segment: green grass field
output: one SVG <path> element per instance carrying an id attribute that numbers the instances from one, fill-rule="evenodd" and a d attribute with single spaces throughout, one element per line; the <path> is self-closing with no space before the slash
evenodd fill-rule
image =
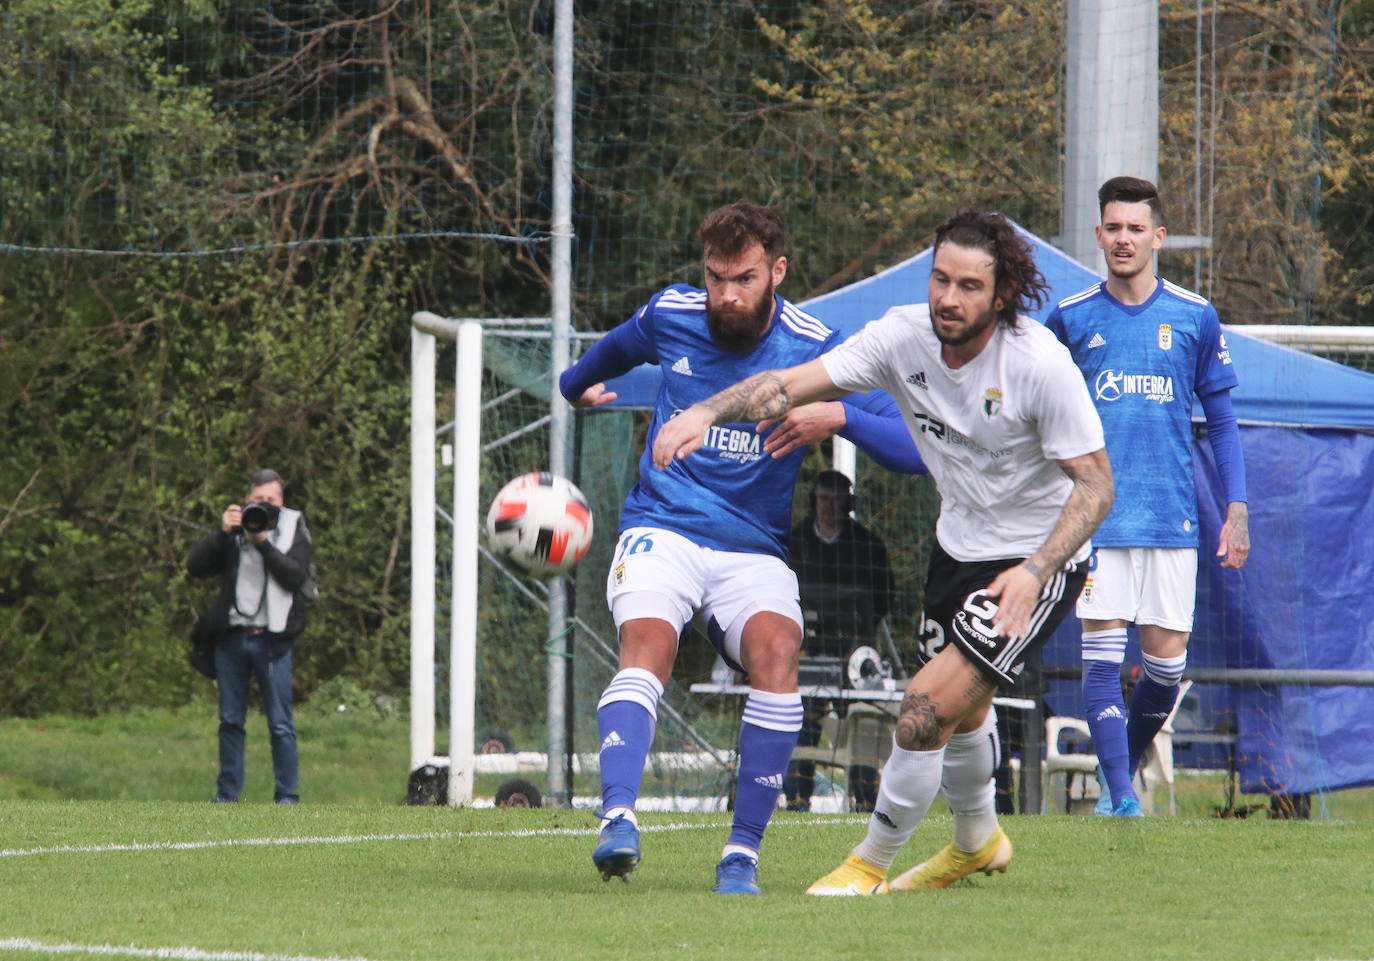
<path id="1" fill-rule="evenodd" d="M 718 898 L 708 892 L 725 829 L 724 816 L 645 815 L 644 861 L 630 884 L 600 882 L 589 861 L 595 819 L 586 812 L 343 806 L 215 805 L 179 802 L 19 802 L 0 805 L 0 943 L 4 957 L 28 961 L 61 953 L 139 954 L 178 958 L 539 959 L 663 958 L 708 959 L 835 957 L 961 959 L 1272 959 L 1367 958 L 1374 955 L 1374 922 L 1368 913 L 1374 882 L 1374 823 L 1148 819 L 1142 822 L 1070 817 L 1011 817 L 1004 824 L 1018 847 L 1009 873 L 947 889 L 867 899 L 816 899 L 802 894 L 807 884 L 838 861 L 863 832 L 861 818 L 778 814 L 770 831 L 761 872 L 764 895 L 758 899 Z M 923 825 L 896 865 L 902 869 L 948 838 L 949 819 L 936 815 Z"/>
<path id="2" fill-rule="evenodd" d="M 778 813 L 770 830 L 761 869 L 761 899 L 718 898 L 708 893 L 729 816 L 644 813 L 644 861 L 630 884 L 602 883 L 589 862 L 597 822 L 588 811 L 414 808 L 403 805 L 407 742 L 405 722 L 363 711 L 301 710 L 302 806 L 271 806 L 265 730 L 250 727 L 249 792 L 239 806 L 209 804 L 214 772 L 213 708 L 203 703 L 179 710 L 97 720 L 0 721 L 0 961 L 95 955 L 243 961 L 277 958 L 438 959 L 714 959 L 823 957 L 953 959 L 1374 959 L 1374 819 L 1367 791 L 1336 793 L 1310 822 L 1209 817 L 1222 794 L 1218 780 L 1183 779 L 1180 817 L 1129 821 L 1062 816 L 1004 818 L 1017 850 L 1009 873 L 947 889 L 867 899 L 821 899 L 804 896 L 805 886 L 835 865 L 863 834 L 863 817 Z M 949 840 L 950 819 L 933 813 L 894 866 L 903 870 Z"/>

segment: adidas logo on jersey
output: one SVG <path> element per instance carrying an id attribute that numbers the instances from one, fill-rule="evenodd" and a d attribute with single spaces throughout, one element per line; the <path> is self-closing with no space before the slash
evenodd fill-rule
<path id="1" fill-rule="evenodd" d="M 615 747 L 626 746 L 626 743 L 616 731 L 612 729 L 601 743 L 600 749 L 605 750 L 611 747 Z"/>
<path id="2" fill-rule="evenodd" d="M 922 370 L 907 376 L 904 380 L 908 383 L 925 390 L 929 390 L 925 372 Z"/>
<path id="3" fill-rule="evenodd" d="M 1109 705 L 1095 716 L 1094 720 L 1100 721 L 1111 718 L 1126 720 L 1122 710 L 1115 705 Z"/>
<path id="4" fill-rule="evenodd" d="M 692 376 L 692 371 L 687 357 L 685 355 L 675 363 L 671 367 L 672 372 L 686 376 Z"/>
<path id="5" fill-rule="evenodd" d="M 783 773 L 776 773 L 770 775 L 754 778 L 755 782 L 767 788 L 777 790 L 781 790 L 783 785 Z"/>
<path id="6" fill-rule="evenodd" d="M 1090 340 L 1087 346 L 1089 350 L 1104 346 L 1106 345 L 1106 341 L 1099 332 L 1095 332 L 1093 336 Z"/>

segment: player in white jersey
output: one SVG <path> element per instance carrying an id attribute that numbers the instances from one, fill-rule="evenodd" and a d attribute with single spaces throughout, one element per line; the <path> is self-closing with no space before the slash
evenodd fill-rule
<path id="1" fill-rule="evenodd" d="M 887 871 L 942 787 L 955 817 L 955 842 L 890 883 L 894 889 L 943 887 L 970 873 L 1006 870 L 1012 846 L 997 822 L 992 774 L 997 764 L 991 704 L 998 685 L 1009 685 L 1071 606 L 1085 578 L 1090 536 L 1112 505 L 1113 487 L 1100 422 L 1069 354 L 1043 327 L 1019 312 L 1046 289 L 1027 246 L 1004 216 L 963 210 L 937 229 L 927 304 L 894 308 L 835 350 L 791 369 L 763 372 L 693 406 L 661 428 L 653 448 L 654 465 L 668 470 L 698 449 L 714 423 L 778 416 L 794 405 L 874 388 L 892 393 L 942 498 L 924 603 L 925 631 L 942 635 L 944 641 L 909 682 L 867 834 L 841 866 L 811 885 L 808 894 L 865 895 L 888 891 Z"/>
<path id="2" fill-rule="evenodd" d="M 1226 569 L 1243 567 L 1249 552 L 1245 473 L 1230 392 L 1238 383 L 1216 311 L 1204 298 L 1155 276 L 1152 259 L 1166 238 L 1159 195 L 1154 183 L 1132 176 L 1109 179 L 1099 190 L 1101 222 L 1096 231 L 1109 271 L 1107 280 L 1060 302 L 1045 324 L 1069 348 L 1086 381 L 1101 418 L 1117 483 L 1115 506 L 1094 536 L 1094 563 L 1076 612 L 1083 622 L 1082 649 L 1084 710 L 1098 758 L 1103 787 L 1096 814 L 1143 816 L 1133 780 L 1142 756 L 1172 711 L 1186 663 L 1186 647 L 1193 621 L 1198 543 L 1198 507 L 1194 481 L 1192 415 L 1194 395 L 1201 400 L 1211 444 L 1228 503 L 1216 555 Z M 1127 710 L 1120 677 L 1130 622 L 1138 625 L 1143 668 Z"/>
<path id="3" fill-rule="evenodd" d="M 646 449 L 638 482 L 626 500 L 606 590 L 620 642 L 619 669 L 597 704 L 604 826 L 592 859 L 602 878 L 627 877 L 641 860 L 635 805 L 656 722 L 657 705 L 671 674 L 681 631 L 698 612 L 705 618 L 710 639 L 731 667 L 748 675 L 751 687 L 742 716 L 733 827 L 716 872 L 716 894 L 758 894 L 756 859 L 804 717 L 797 679 L 802 621 L 796 577 L 786 564 L 794 487 L 805 449 L 789 442 L 780 449 L 753 423 L 736 422 L 713 428 L 702 457 L 664 472 L 652 469 Z M 659 292 L 629 320 L 604 337 L 560 377 L 561 393 L 577 406 L 594 406 L 614 399 L 603 381 L 646 361 L 659 365 L 663 378 L 649 430 L 649 443 L 676 412 L 755 372 L 812 359 L 837 342 L 837 334 L 775 293 L 786 272 L 784 225 L 774 210 L 740 201 L 708 214 L 699 231 L 705 259 L 705 290 L 677 284 Z M 815 419 L 835 428 L 886 466 L 911 472 L 921 465 L 894 405 L 856 398 L 827 408 Z M 795 421 L 774 429 L 789 437 L 812 427 Z"/>

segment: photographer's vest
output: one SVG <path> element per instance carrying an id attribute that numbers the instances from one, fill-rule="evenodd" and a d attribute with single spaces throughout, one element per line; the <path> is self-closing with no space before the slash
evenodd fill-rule
<path id="1" fill-rule="evenodd" d="M 268 575 L 262 553 L 240 536 L 234 608 L 229 613 L 230 627 L 261 627 L 273 633 L 283 633 L 293 602 L 293 593 Z M 280 511 L 276 528 L 268 534 L 267 542 L 284 554 L 291 549 L 301 512 L 282 507 Z"/>

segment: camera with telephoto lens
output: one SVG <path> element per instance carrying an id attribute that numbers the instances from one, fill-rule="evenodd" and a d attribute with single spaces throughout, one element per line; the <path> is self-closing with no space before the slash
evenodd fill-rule
<path id="1" fill-rule="evenodd" d="M 281 508 L 271 503 L 259 502 L 253 502 L 243 506 L 241 510 L 241 526 L 244 531 L 251 534 L 256 534 L 276 529 Z"/>

